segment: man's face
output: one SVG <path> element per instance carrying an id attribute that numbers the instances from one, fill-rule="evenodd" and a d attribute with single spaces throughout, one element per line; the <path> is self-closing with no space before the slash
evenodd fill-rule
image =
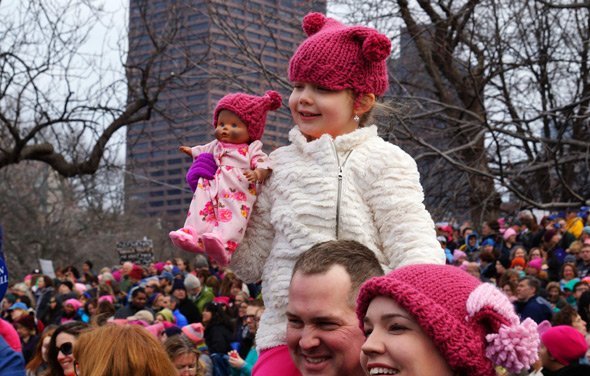
<path id="1" fill-rule="evenodd" d="M 590 262 L 590 246 L 586 246 L 586 245 L 581 249 L 580 254 L 580 258 L 586 263 Z"/>
<path id="2" fill-rule="evenodd" d="M 145 293 L 143 292 L 139 292 L 134 296 L 132 298 L 132 302 L 133 306 L 137 308 L 144 308 L 147 301 L 147 297 Z"/>
<path id="3" fill-rule="evenodd" d="M 519 301 L 526 301 L 535 295 L 535 289 L 530 286 L 528 281 L 527 280 L 523 280 L 518 283 L 518 284 L 516 292 L 516 295 Z"/>
<path id="4" fill-rule="evenodd" d="M 589 290 L 590 288 L 589 286 L 583 283 L 582 283 L 576 287 L 574 292 L 574 296 L 577 302 L 579 300 L 581 296 L 584 292 Z"/>
<path id="5" fill-rule="evenodd" d="M 359 327 L 354 308 L 349 305 L 349 295 L 351 287 L 350 278 L 343 267 L 336 265 L 323 274 L 306 275 L 299 272 L 295 273 L 291 282 L 287 310 L 288 325 L 287 330 L 287 342 L 291 356 L 296 366 L 304 376 L 313 375 L 331 376 L 346 375 L 363 375 L 360 363 L 360 350 L 365 338 Z"/>

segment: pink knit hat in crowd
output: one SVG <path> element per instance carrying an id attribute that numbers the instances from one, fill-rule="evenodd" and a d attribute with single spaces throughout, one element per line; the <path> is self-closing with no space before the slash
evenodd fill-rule
<path id="1" fill-rule="evenodd" d="M 449 365 L 454 371 L 475 376 L 495 376 L 494 365 L 500 365 L 512 372 L 518 372 L 536 361 L 538 357 L 539 336 L 536 323 L 528 318 L 521 323 L 508 298 L 492 284 L 483 283 L 460 269 L 449 265 L 413 265 L 400 268 L 383 277 L 372 278 L 361 287 L 357 303 L 357 313 L 361 326 L 371 300 L 377 296 L 390 297 L 413 316 L 424 331 L 429 336 Z"/>
<path id="2" fill-rule="evenodd" d="M 577 330 L 570 326 L 562 325 L 550 328 L 541 334 L 541 341 L 556 361 L 563 365 L 568 365 L 574 361 L 584 356 L 588 348 L 584 335 Z"/>
<path id="3" fill-rule="evenodd" d="M 298 48 L 289 63 L 289 80 L 293 82 L 309 82 L 333 90 L 353 89 L 356 94 L 365 94 L 372 93 L 379 96 L 384 94 L 388 86 L 388 78 L 386 60 L 391 54 L 391 43 L 389 38 L 372 28 L 361 26 L 346 26 L 331 18 L 327 17 L 320 13 L 308 13 L 303 20 L 303 29 L 308 37 Z"/>
<path id="4" fill-rule="evenodd" d="M 250 141 L 259 140 L 262 136 L 266 122 L 266 118 L 268 110 L 276 110 L 282 105 L 282 98 L 278 92 L 270 90 L 265 93 L 262 97 L 250 95 L 242 93 L 234 93 L 224 96 L 218 103 L 214 111 L 213 127 L 216 127 L 219 113 L 223 110 L 228 110 L 236 114 L 247 126 Z"/>

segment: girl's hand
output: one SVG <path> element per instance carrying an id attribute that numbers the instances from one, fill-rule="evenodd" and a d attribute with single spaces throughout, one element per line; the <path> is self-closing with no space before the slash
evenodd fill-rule
<path id="1" fill-rule="evenodd" d="M 230 365 L 234 368 L 238 368 L 239 369 L 244 367 L 245 363 L 245 362 L 240 356 L 237 351 L 233 350 L 228 353 L 229 357 L 229 361 Z"/>

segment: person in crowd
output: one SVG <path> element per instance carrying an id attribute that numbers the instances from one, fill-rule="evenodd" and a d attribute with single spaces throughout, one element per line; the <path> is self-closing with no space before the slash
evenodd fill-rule
<path id="1" fill-rule="evenodd" d="M 75 357 L 73 354 L 73 349 L 80 334 L 89 328 L 88 324 L 76 321 L 72 321 L 57 327 L 50 340 L 47 356 L 47 361 L 48 367 L 44 376 L 75 376 Z"/>
<path id="2" fill-rule="evenodd" d="M 551 321 L 552 315 L 552 311 L 551 304 L 545 299 L 539 296 L 540 284 L 539 280 L 533 277 L 525 277 L 519 281 L 517 288 L 517 300 L 514 304 L 517 312 L 521 319 L 531 318 L 538 324 L 545 320 Z"/>
<path id="3" fill-rule="evenodd" d="M 37 317 L 42 321 L 44 325 L 59 325 L 60 320 L 62 316 L 62 305 L 58 303 L 57 297 L 55 295 L 50 297 L 47 308 L 43 314 L 44 315 Z"/>
<path id="4" fill-rule="evenodd" d="M 124 319 L 135 314 L 141 310 L 149 310 L 153 315 L 153 311 L 150 308 L 146 306 L 147 302 L 147 295 L 144 288 L 140 287 L 136 287 L 135 289 L 131 290 L 131 299 L 128 305 L 122 307 L 117 310 L 114 315 L 115 319 Z"/>
<path id="5" fill-rule="evenodd" d="M 189 300 L 190 300 L 196 305 L 198 309 L 201 314 L 205 305 L 213 300 L 215 296 L 210 287 L 202 285 L 200 279 L 189 273 L 185 279 L 184 283 L 187 290 Z"/>
<path id="6" fill-rule="evenodd" d="M 238 343 L 238 353 L 242 358 L 246 358 L 253 340 L 251 331 L 248 326 L 246 317 L 247 313 L 247 308 L 249 305 L 249 297 L 244 291 L 238 291 L 230 303 L 230 306 L 227 311 L 232 322 L 232 326 L 235 328 L 234 333 L 234 343 Z"/>
<path id="7" fill-rule="evenodd" d="M 258 352 L 255 345 L 255 341 L 248 346 L 248 350 L 245 356 L 243 356 L 239 353 L 243 350 L 243 346 L 240 347 L 240 352 L 233 350 L 228 354 L 230 366 L 233 368 L 232 372 L 232 376 L 248 376 L 252 375 L 252 371 L 255 364 L 258 359 Z M 257 330 L 260 319 L 264 311 L 264 306 L 262 301 L 258 300 L 254 300 L 249 302 L 246 309 L 245 321 L 250 334 L 250 338 L 254 338 Z"/>
<path id="8" fill-rule="evenodd" d="M 234 329 L 231 324 L 230 318 L 228 317 L 222 304 L 216 302 L 212 302 L 205 305 L 203 312 L 203 324 L 205 327 L 204 336 L 206 345 L 214 367 L 214 376 L 230 376 L 230 369 L 227 353 L 232 349 L 231 344 L 233 340 L 233 333 Z"/>
<path id="9" fill-rule="evenodd" d="M 84 305 L 77 299 L 71 298 L 63 302 L 62 310 L 62 314 L 58 324 L 63 324 L 67 322 L 74 321 L 82 321 L 79 312 L 80 308 Z"/>
<path id="10" fill-rule="evenodd" d="M 565 325 L 570 326 L 577 330 L 585 336 L 588 334 L 587 327 L 586 329 L 587 324 L 580 316 L 578 312 L 574 308 L 569 305 L 567 305 L 559 311 L 554 314 L 552 321 L 552 326 Z"/>
<path id="11" fill-rule="evenodd" d="M 24 366 L 24 361 L 21 354 L 10 346 L 2 335 L 0 335 L 0 374 L 8 376 L 25 376 Z"/>
<path id="12" fill-rule="evenodd" d="M 131 375 L 154 376 L 172 376 L 177 374 L 176 369 L 157 339 L 144 328 L 137 325 L 119 325 L 109 324 L 89 330 L 81 334 L 74 348 L 74 356 L 77 368 L 76 375 L 81 376 L 127 376 Z"/>
<path id="13" fill-rule="evenodd" d="M 186 288 L 184 284 L 184 279 L 175 279 L 172 291 L 172 297 L 177 299 L 178 303 L 175 308 L 171 307 L 170 308 L 173 312 L 177 309 L 186 319 L 190 323 L 197 323 L 202 321 L 202 316 L 197 307 L 188 297 Z"/>
<path id="14" fill-rule="evenodd" d="M 373 28 L 358 26 L 346 26 L 320 13 L 310 13 L 303 18 L 303 27 L 308 36 L 298 47 L 289 63 L 289 79 L 293 85 L 289 106 L 296 126 L 290 133 L 291 144 L 274 151 L 271 155 L 273 170 L 258 198 L 243 240 L 233 255 L 230 267 L 246 284 L 261 280 L 266 309 L 257 334 L 257 345 L 268 353 L 262 352 L 258 364 L 264 364 L 271 354 L 288 354 L 285 339 L 286 321 L 285 312 L 292 269 L 297 257 L 316 243 L 336 239 L 356 239 L 374 251 L 380 261 L 390 269 L 409 264 L 429 262 L 443 264 L 445 257 L 436 238 L 434 223 L 423 203 L 424 198 L 415 161 L 398 147 L 379 138 L 376 126 L 370 125 L 370 116 L 377 99 L 385 93 L 388 85 L 387 64 L 391 51 L 390 39 Z M 290 368 L 287 362 L 282 369 Z"/>
<path id="15" fill-rule="evenodd" d="M 26 376 L 40 376 L 44 374 L 48 366 L 48 352 L 49 346 L 51 339 L 52 334 L 56 331 L 57 325 L 50 325 L 46 326 L 41 335 L 38 342 L 33 356 L 31 360 L 26 363 Z"/>
<path id="16" fill-rule="evenodd" d="M 587 331 L 590 332 L 590 291 L 586 291 L 581 294 L 581 295 L 578 301 L 578 305 L 577 309 L 581 319 L 585 322 L 586 322 L 587 327 Z"/>
<path id="17" fill-rule="evenodd" d="M 186 316 L 180 311 L 178 307 L 180 302 L 178 298 L 175 296 L 170 296 L 165 298 L 165 305 L 166 303 L 171 311 L 172 311 L 176 321 L 176 325 L 180 327 L 182 327 L 189 324 L 189 322 Z"/>
<path id="18" fill-rule="evenodd" d="M 290 354 L 297 368 L 303 376 L 312 375 L 363 375 L 359 359 L 360 350 L 364 337 L 358 326 L 355 314 L 355 302 L 360 285 L 369 277 L 383 275 L 382 267 L 372 251 L 356 241 L 340 240 L 320 243 L 299 256 L 295 264 L 289 290 L 287 310 L 287 342 Z M 275 358 L 279 362 L 269 365 L 275 369 L 288 361 Z M 254 368 L 255 375 L 259 365 Z"/>
<path id="19" fill-rule="evenodd" d="M 588 347 L 583 335 L 571 326 L 560 325 L 548 329 L 541 334 L 541 345 L 539 355 L 542 362 L 544 376 L 586 376 L 590 374 L 590 366 L 586 365 L 579 365 L 578 360 L 585 355 Z"/>
<path id="20" fill-rule="evenodd" d="M 528 369 L 538 358 L 538 336 L 536 323 L 530 319 L 520 321 L 507 297 L 492 284 L 482 283 L 458 268 L 445 265 L 412 265 L 397 269 L 385 276 L 370 279 L 361 287 L 357 304 L 357 314 L 366 338 L 362 346 L 361 363 L 367 375 L 401 374 L 427 376 L 449 376 L 460 375 L 496 376 L 495 366 L 500 366 L 509 372 L 517 373 Z"/>
<path id="21" fill-rule="evenodd" d="M 200 323 L 194 323 L 182 327 L 180 334 L 191 342 L 200 352 L 199 361 L 204 364 L 204 368 L 206 376 L 213 376 L 214 369 L 212 360 L 208 354 L 208 349 L 205 342 L 204 335 L 205 327 Z"/>
<path id="22" fill-rule="evenodd" d="M 577 272 L 580 278 L 585 278 L 586 276 L 590 276 L 590 242 L 585 242 L 582 247 L 579 254 L 580 258 L 576 265 Z"/>
<path id="23" fill-rule="evenodd" d="M 53 280 L 49 276 L 45 275 L 40 275 L 37 279 L 36 283 L 37 289 L 35 293 L 35 298 L 37 303 L 36 307 L 36 317 L 40 318 L 44 317 L 45 313 L 49 308 L 49 303 L 51 299 L 55 295 L 55 291 L 53 285 Z"/>
<path id="24" fill-rule="evenodd" d="M 556 312 L 564 308 L 568 304 L 562 294 L 561 288 L 560 287 L 559 282 L 553 281 L 548 283 L 545 289 L 546 290 L 547 298 L 553 309 Z"/>
<path id="25" fill-rule="evenodd" d="M 183 336 L 178 335 L 166 339 L 164 343 L 164 347 L 170 359 L 173 363 L 177 371 L 176 375 L 181 376 L 205 376 L 206 366 L 200 359 L 200 353 L 192 342 Z"/>
<path id="26" fill-rule="evenodd" d="M 21 343 L 22 352 L 25 364 L 29 362 L 33 356 L 39 340 L 39 336 L 37 334 L 37 326 L 35 320 L 34 313 L 22 315 L 12 323 L 19 336 Z"/>
<path id="27" fill-rule="evenodd" d="M 159 275 L 158 280 L 159 278 L 160 288 L 161 292 L 165 294 L 166 295 L 170 295 L 172 291 L 174 280 L 173 274 L 167 271 L 164 271 Z"/>
<path id="28" fill-rule="evenodd" d="M 560 285 L 563 291 L 564 286 L 569 283 L 573 280 L 579 281 L 577 270 L 574 264 L 570 263 L 564 263 L 561 268 L 560 271 Z"/>
<path id="29" fill-rule="evenodd" d="M 507 279 L 505 280 L 500 282 L 499 286 L 503 293 L 506 295 L 510 302 L 514 303 L 517 299 L 516 294 L 517 287 L 517 283 L 513 281 Z"/>
<path id="30" fill-rule="evenodd" d="M 57 293 L 56 298 L 60 308 L 66 300 L 71 299 L 78 299 L 78 294 L 74 290 L 74 284 L 69 280 L 63 280 L 59 285 L 57 289 Z"/>

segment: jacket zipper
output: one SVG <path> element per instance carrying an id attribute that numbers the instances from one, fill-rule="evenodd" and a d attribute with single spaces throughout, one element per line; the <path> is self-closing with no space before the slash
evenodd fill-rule
<path id="1" fill-rule="evenodd" d="M 343 163 L 341 165 L 336 148 L 332 141 L 332 145 L 338 167 L 338 185 L 337 194 L 336 213 L 336 217 L 335 236 L 337 241 L 339 238 L 339 234 L 340 212 L 341 196 L 342 192 L 343 170 L 345 166 L 347 161 L 351 154 L 353 150 L 350 150 L 346 155 Z"/>

